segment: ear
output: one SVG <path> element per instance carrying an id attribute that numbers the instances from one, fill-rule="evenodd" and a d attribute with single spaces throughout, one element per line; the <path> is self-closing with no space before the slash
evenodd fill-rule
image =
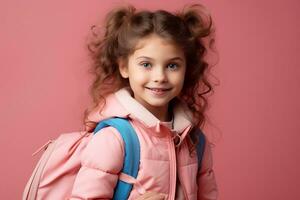
<path id="1" fill-rule="evenodd" d="M 128 68 L 126 62 L 125 63 L 124 59 L 118 59 L 118 65 L 121 76 L 126 79 L 127 78 L 129 77 L 128 72 Z"/>

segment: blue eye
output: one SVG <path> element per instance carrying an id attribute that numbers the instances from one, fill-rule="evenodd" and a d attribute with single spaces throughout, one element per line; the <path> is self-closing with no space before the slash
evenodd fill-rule
<path id="1" fill-rule="evenodd" d="M 172 63 L 168 65 L 169 68 L 173 70 L 177 69 L 178 67 L 179 66 L 175 63 Z"/>
<path id="2" fill-rule="evenodd" d="M 141 65 L 145 68 L 149 68 L 151 66 L 150 63 L 148 63 L 144 62 L 146 63 L 141 63 Z"/>

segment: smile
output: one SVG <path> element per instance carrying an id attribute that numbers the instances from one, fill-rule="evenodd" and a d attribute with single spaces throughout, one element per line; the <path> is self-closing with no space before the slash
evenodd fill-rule
<path id="1" fill-rule="evenodd" d="M 163 95 L 168 91 L 172 89 L 170 88 L 151 88 L 145 87 L 150 91 L 151 91 L 152 94 L 157 95 Z"/>
<path id="2" fill-rule="evenodd" d="M 167 91 L 172 89 L 170 88 L 151 88 L 145 87 L 148 89 L 155 91 Z"/>

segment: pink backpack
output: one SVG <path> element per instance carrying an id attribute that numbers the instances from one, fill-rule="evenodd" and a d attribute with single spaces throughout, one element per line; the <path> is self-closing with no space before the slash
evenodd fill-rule
<path id="1" fill-rule="evenodd" d="M 26 186 L 23 195 L 23 200 L 38 200 L 42 199 L 57 200 L 68 199 L 72 191 L 73 184 L 77 174 L 81 166 L 81 161 L 80 157 L 82 152 L 92 137 L 92 135 L 96 133 L 104 127 L 111 126 L 117 129 L 124 142 L 124 147 L 125 155 L 122 169 L 119 175 L 124 174 L 136 178 L 139 170 L 140 154 L 140 144 L 135 130 L 126 118 L 113 117 L 99 122 L 95 128 L 93 133 L 87 132 L 77 132 L 62 134 L 56 140 L 52 141 L 51 140 L 41 147 L 36 153 L 45 150 Z M 121 178 L 121 175 L 115 187 L 113 199 L 120 200 L 127 199 L 132 189 L 133 184 Z"/>
<path id="2" fill-rule="evenodd" d="M 76 177 L 76 175 L 79 170 L 81 166 L 80 160 L 80 156 L 82 152 L 85 148 L 94 133 L 84 132 L 74 132 L 72 133 L 68 133 L 62 134 L 55 140 L 51 140 L 44 145 L 36 152 L 33 155 L 43 150 L 45 150 L 42 156 L 36 166 L 30 178 L 25 187 L 22 200 L 29 200 L 46 199 L 43 197 L 47 197 L 47 199 L 60 200 L 64 199 L 71 193 L 72 187 Z"/>

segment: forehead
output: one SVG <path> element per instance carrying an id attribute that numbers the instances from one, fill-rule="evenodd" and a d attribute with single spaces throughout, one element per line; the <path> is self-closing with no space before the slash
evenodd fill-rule
<path id="1" fill-rule="evenodd" d="M 134 57 L 145 56 L 151 57 L 155 58 L 170 57 L 178 56 L 184 58 L 184 53 L 182 49 L 177 45 L 173 42 L 169 40 L 163 38 L 154 34 L 151 35 L 141 39 L 137 42 L 135 50 L 132 56 Z"/>

